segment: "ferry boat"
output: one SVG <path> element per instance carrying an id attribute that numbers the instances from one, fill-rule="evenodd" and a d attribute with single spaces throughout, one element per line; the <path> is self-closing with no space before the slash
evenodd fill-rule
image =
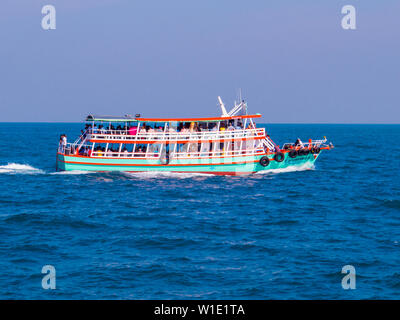
<path id="1" fill-rule="evenodd" d="M 88 115 L 86 119 L 86 126 L 74 143 L 67 143 L 65 136 L 61 136 L 57 154 L 56 171 L 78 170 L 93 171 L 161 172 L 204 173 L 218 175 L 232 175 L 249 174 L 261 171 L 286 168 L 292 166 L 312 166 L 322 151 L 333 148 L 333 144 L 327 144 L 327 139 L 314 140 L 310 139 L 306 142 L 286 143 L 280 148 L 262 128 L 256 126 L 256 119 L 261 118 L 261 114 L 247 114 L 247 103 L 243 100 L 227 112 L 225 106 L 220 97 L 217 97 L 222 114 L 218 117 L 196 118 L 142 118 L 139 113 L 134 116 L 126 115 L 121 117 Z"/>

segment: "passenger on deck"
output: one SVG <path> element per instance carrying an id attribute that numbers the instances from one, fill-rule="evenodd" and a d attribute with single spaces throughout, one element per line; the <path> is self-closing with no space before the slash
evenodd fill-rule
<path id="1" fill-rule="evenodd" d="M 148 133 L 154 133 L 155 131 L 151 126 L 147 126 L 146 129 Z"/>
<path id="2" fill-rule="evenodd" d="M 232 122 L 230 122 L 228 128 L 226 129 L 230 131 L 235 130 L 235 127 L 234 127 Z"/>
<path id="3" fill-rule="evenodd" d="M 303 148 L 304 146 L 303 142 L 299 139 L 301 138 L 297 138 L 297 139 L 294 144 L 295 147 L 299 146 L 299 147 Z"/>
<path id="4" fill-rule="evenodd" d="M 202 132 L 208 131 L 207 128 L 207 124 L 205 123 L 203 123 L 199 125 L 199 131 Z"/>
<path id="5" fill-rule="evenodd" d="M 144 150 L 140 147 L 139 146 L 137 153 L 139 157 L 141 157 L 145 155 L 145 154 Z"/>
<path id="6" fill-rule="evenodd" d="M 137 133 L 137 126 L 131 126 L 130 128 L 129 126 L 128 133 L 130 135 L 136 135 Z"/>
<path id="7" fill-rule="evenodd" d="M 64 153 L 65 151 L 66 144 L 64 142 L 64 134 L 62 134 L 60 135 L 59 146 L 59 151 L 60 153 Z"/>
<path id="8" fill-rule="evenodd" d="M 67 138 L 66 134 L 63 134 L 62 137 L 62 144 L 63 148 L 65 148 L 67 144 Z"/>

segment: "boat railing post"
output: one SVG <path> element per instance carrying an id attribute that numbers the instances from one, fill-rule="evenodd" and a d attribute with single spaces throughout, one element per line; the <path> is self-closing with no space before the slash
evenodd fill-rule
<path id="1" fill-rule="evenodd" d="M 159 151 L 159 156 L 161 160 L 161 158 L 162 148 L 164 147 L 167 152 L 166 139 L 167 141 L 167 127 L 168 123 L 166 122 L 165 121 L 164 129 L 163 133 L 161 137 L 161 145 Z"/>
<path id="2" fill-rule="evenodd" d="M 122 156 L 121 155 L 121 153 L 122 145 L 124 144 L 120 143 L 119 148 L 118 157 Z"/>
<path id="3" fill-rule="evenodd" d="M 215 135 L 213 141 L 213 155 L 211 156 L 216 156 L 217 154 L 217 147 L 219 150 L 219 141 L 216 140 L 219 140 L 220 134 L 220 123 L 218 120 L 217 125 L 217 129 L 215 133 Z"/>

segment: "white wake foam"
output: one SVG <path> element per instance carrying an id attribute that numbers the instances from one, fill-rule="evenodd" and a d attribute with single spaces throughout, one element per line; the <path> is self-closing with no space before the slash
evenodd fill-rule
<path id="1" fill-rule="evenodd" d="M 272 169 L 261 171 L 256 172 L 255 174 L 273 174 L 284 173 L 309 170 L 314 170 L 315 168 L 314 164 L 307 163 L 300 166 L 289 166 L 285 168 L 279 169 Z"/>
<path id="2" fill-rule="evenodd" d="M 0 166 L 0 173 L 20 174 L 40 174 L 45 172 L 40 169 L 36 168 L 26 164 L 11 163 L 6 164 L 8 165 L 4 165 Z"/>
<path id="3" fill-rule="evenodd" d="M 90 171 L 76 170 L 72 170 L 70 171 L 63 171 L 53 172 L 49 174 L 52 175 L 80 175 L 87 174 L 96 173 L 96 171 Z"/>

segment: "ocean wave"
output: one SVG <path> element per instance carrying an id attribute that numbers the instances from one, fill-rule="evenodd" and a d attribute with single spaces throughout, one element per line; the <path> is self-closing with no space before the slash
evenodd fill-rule
<path id="1" fill-rule="evenodd" d="M 157 172 L 154 171 L 150 172 L 120 172 L 128 177 L 132 177 L 141 179 L 168 178 L 173 178 L 184 179 L 198 177 L 209 177 L 213 176 L 212 174 L 198 173 L 192 172 L 194 173 L 186 172 L 188 173 L 167 171 L 165 172 Z"/>
<path id="2" fill-rule="evenodd" d="M 396 199 L 386 199 L 382 201 L 379 202 L 384 206 L 388 208 L 396 209 L 399 210 L 400 208 L 400 200 Z"/>
<path id="3" fill-rule="evenodd" d="M 0 173 L 17 174 L 39 174 L 44 173 L 44 171 L 26 164 L 10 163 L 6 164 L 8 165 L 4 165 L 0 166 Z"/>

